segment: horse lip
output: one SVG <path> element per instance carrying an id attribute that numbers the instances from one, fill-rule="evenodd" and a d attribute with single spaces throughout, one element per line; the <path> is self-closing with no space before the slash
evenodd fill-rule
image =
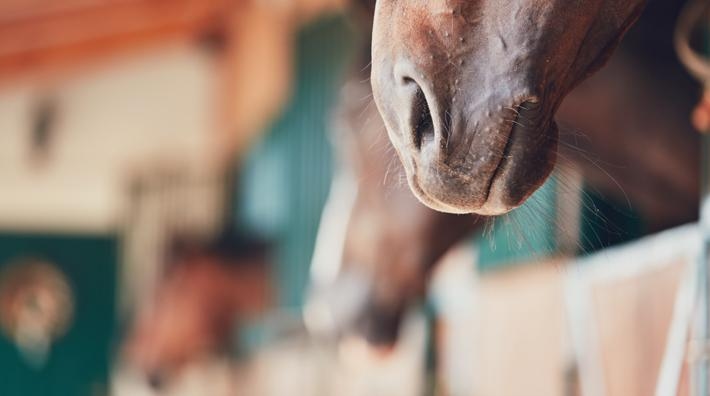
<path id="1" fill-rule="evenodd" d="M 533 97 L 526 100 L 512 108 L 516 114 L 515 119 L 510 122 L 510 130 L 501 155 L 497 165 L 488 181 L 484 206 L 488 203 L 493 184 L 505 167 L 511 157 L 510 150 L 520 138 L 520 133 L 532 131 L 542 128 L 545 124 L 539 122 L 543 115 L 542 106 L 540 106 L 538 99 Z"/>
<path id="2" fill-rule="evenodd" d="M 415 195 L 422 203 L 435 210 L 447 213 L 458 214 L 467 214 L 471 213 L 471 210 L 465 210 L 447 204 L 429 195 L 421 186 L 417 176 L 418 175 L 416 162 L 412 161 L 412 165 L 411 172 L 406 172 L 409 186 Z"/>
<path id="3" fill-rule="evenodd" d="M 518 106 L 524 108 L 525 112 L 520 112 L 513 123 L 513 127 L 504 152 L 488 187 L 486 200 L 482 208 L 482 214 L 497 215 L 503 214 L 509 212 L 522 204 L 538 187 L 532 188 L 525 195 L 518 197 L 517 202 L 511 203 L 504 203 L 500 196 L 498 200 L 492 199 L 492 194 L 496 194 L 495 186 L 502 175 L 510 167 L 512 156 L 510 152 L 517 144 L 521 144 L 525 137 L 521 134 L 536 132 L 546 134 L 551 128 L 555 128 L 551 118 L 545 108 L 539 104 L 534 102 L 530 102 L 535 106 L 526 107 Z M 529 122 L 519 122 L 524 116 L 530 116 Z"/>

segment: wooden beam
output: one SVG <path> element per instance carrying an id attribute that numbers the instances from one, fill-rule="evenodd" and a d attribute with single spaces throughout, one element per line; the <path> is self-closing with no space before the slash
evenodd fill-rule
<path id="1" fill-rule="evenodd" d="M 66 0 L 61 6 L 51 5 L 36 0 L 0 0 L 0 80 L 11 79 L 37 70 L 79 63 L 119 51 L 165 40 L 189 39 L 223 27 L 226 13 L 239 2 L 224 0 Z"/>

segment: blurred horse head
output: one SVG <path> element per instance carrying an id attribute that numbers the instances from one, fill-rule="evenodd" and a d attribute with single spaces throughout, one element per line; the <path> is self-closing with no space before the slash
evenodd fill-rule
<path id="1" fill-rule="evenodd" d="M 356 182 L 357 192 L 348 220 L 341 261 L 340 282 L 335 292 L 342 294 L 348 291 L 344 279 L 358 279 L 363 294 L 353 322 L 356 331 L 375 346 L 391 347 L 397 339 L 401 322 L 406 311 L 424 297 L 433 268 L 446 252 L 481 225 L 475 216 L 448 214 L 435 211 L 420 203 L 406 185 L 404 172 L 388 139 L 382 119 L 372 101 L 370 88 L 359 76 L 345 86 L 339 109 L 337 134 L 335 138 L 341 161 Z M 332 307 L 337 311 L 343 307 Z"/>
<path id="2" fill-rule="evenodd" d="M 182 369 L 207 357 L 222 353 L 231 341 L 237 320 L 262 313 L 268 308 L 271 298 L 268 264 L 265 248 L 259 244 L 245 243 L 226 237 L 220 242 L 207 245 L 198 244 L 179 248 L 170 262 L 166 276 L 157 287 L 154 298 L 141 306 L 124 346 L 126 362 L 143 374 L 151 385 L 159 387 L 179 375 Z"/>

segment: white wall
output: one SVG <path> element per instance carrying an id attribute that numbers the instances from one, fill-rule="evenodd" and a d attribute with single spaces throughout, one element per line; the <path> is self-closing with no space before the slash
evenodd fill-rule
<path id="1" fill-rule="evenodd" d="M 124 59 L 119 59 L 54 83 L 50 87 L 36 83 L 26 83 L 4 88 L 0 93 L 0 229 L 20 230 L 97 231 L 112 230 L 119 224 L 126 205 L 127 180 L 134 174 L 142 174 L 154 167 L 191 169 L 191 173 L 200 173 L 202 168 L 209 168 L 211 145 L 215 141 L 216 75 L 214 65 L 206 53 L 196 48 L 169 47 Z M 38 101 L 48 95 L 57 101 L 57 116 L 53 131 L 53 140 L 45 163 L 32 162 L 30 138 Z"/>

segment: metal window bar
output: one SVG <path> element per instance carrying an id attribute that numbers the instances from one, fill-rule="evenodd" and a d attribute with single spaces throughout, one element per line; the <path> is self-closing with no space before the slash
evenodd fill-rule
<path id="1" fill-rule="evenodd" d="M 700 249 L 696 262 L 696 280 L 695 317 L 693 333 L 686 332 L 691 338 L 688 350 L 690 368 L 691 394 L 695 396 L 710 396 L 710 313 L 710 272 L 708 268 L 710 255 L 710 134 L 704 133 L 701 138 L 701 185 L 700 214 L 699 225 Z M 703 26 L 705 37 L 710 36 L 710 0 L 692 0 L 685 8 L 680 17 L 675 37 L 675 43 L 680 59 L 694 76 L 705 85 L 705 89 L 710 89 L 710 60 L 693 49 L 691 45 L 692 34 L 699 26 Z M 680 369 L 673 373 L 662 372 L 659 381 L 659 387 L 656 392 L 657 396 L 676 395 Z M 674 377 L 675 389 L 661 389 L 662 379 Z"/>

